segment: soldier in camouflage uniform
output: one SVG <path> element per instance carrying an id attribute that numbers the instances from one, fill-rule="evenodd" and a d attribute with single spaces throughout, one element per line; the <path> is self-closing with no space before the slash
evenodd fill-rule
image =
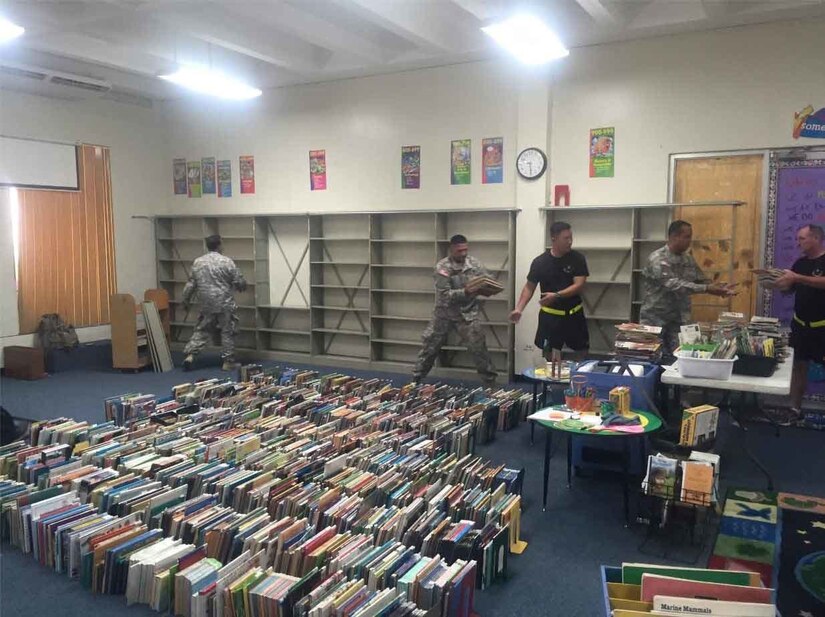
<path id="1" fill-rule="evenodd" d="M 672 221 L 668 229 L 668 243 L 651 254 L 642 272 L 644 284 L 644 297 L 640 313 L 640 320 L 642 324 L 661 326 L 664 356 L 672 356 L 673 352 L 678 346 L 678 336 L 681 325 L 691 322 L 691 294 L 704 293 L 720 296 L 735 295 L 733 285 L 707 282 L 705 276 L 693 257 L 688 251 L 692 241 L 692 226 L 683 220 Z"/>
<path id="2" fill-rule="evenodd" d="M 233 370 L 239 366 L 234 360 L 234 346 L 238 320 L 233 290 L 244 291 L 247 285 L 242 273 L 232 259 L 221 254 L 221 239 L 219 235 L 213 235 L 206 238 L 206 245 L 209 252 L 195 260 L 190 271 L 189 279 L 183 291 L 184 306 L 188 308 L 196 298 L 200 304 L 200 315 L 191 338 L 183 351 L 187 355 L 183 363 L 184 370 L 190 370 L 196 356 L 206 346 L 215 330 L 220 332 L 222 349 L 223 370 Z"/>
<path id="3" fill-rule="evenodd" d="M 486 269 L 480 261 L 468 255 L 467 239 L 462 235 L 455 235 L 450 240 L 449 256 L 441 260 L 436 265 L 434 275 L 436 294 L 433 316 L 422 336 L 422 347 L 413 372 L 414 380 L 419 382 L 427 376 L 451 329 L 457 331 L 463 343 L 474 358 L 477 370 L 485 387 L 493 387 L 497 376 L 490 358 L 479 317 L 480 302 L 476 294 L 467 292 L 464 287 L 474 277 L 487 275 Z"/>

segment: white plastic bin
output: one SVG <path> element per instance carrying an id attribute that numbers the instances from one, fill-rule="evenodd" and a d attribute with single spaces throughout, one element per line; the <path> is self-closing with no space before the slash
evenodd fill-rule
<path id="1" fill-rule="evenodd" d="M 731 376 L 734 362 L 737 360 L 737 356 L 731 359 L 710 359 L 677 357 L 677 367 L 681 376 L 689 378 L 699 378 L 717 380 L 729 380 Z"/>

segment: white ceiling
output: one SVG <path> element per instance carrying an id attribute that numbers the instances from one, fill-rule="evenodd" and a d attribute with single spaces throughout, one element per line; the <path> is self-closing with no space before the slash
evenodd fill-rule
<path id="1" fill-rule="evenodd" d="M 479 27 L 522 10 L 542 16 L 569 48 L 675 33 L 795 18 L 825 17 L 825 0 L 535 0 L 529 3 L 516 0 L 15 0 L 0 0 L 0 14 L 27 28 L 24 37 L 0 47 L 0 86 L 68 97 L 84 95 L 82 90 L 11 74 L 16 69 L 34 69 L 42 73 L 57 71 L 100 80 L 106 97 L 145 104 L 182 95 L 177 87 L 155 78 L 180 63 L 191 62 L 210 65 L 240 77 L 262 89 L 293 84 L 324 81 L 489 58 L 503 54 Z"/>

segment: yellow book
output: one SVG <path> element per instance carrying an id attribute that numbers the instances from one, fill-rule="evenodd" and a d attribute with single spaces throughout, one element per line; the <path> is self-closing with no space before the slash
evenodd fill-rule
<path id="1" fill-rule="evenodd" d="M 610 598 L 609 601 L 612 609 L 620 609 L 634 611 L 638 611 L 643 613 L 651 611 L 653 606 L 652 602 L 645 602 L 637 600 L 630 600 L 615 598 Z"/>
<path id="2" fill-rule="evenodd" d="M 642 586 L 622 583 L 612 583 L 608 582 L 608 597 L 612 599 L 617 599 L 634 600 L 639 601 L 641 597 L 641 587 Z"/>

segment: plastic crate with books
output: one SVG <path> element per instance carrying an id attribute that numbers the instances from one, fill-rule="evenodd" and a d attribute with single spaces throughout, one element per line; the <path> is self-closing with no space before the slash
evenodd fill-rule
<path id="1" fill-rule="evenodd" d="M 604 617 L 641 617 L 646 614 L 665 615 L 695 615 L 751 617 L 773 617 L 777 614 L 774 602 L 774 590 L 763 586 L 758 574 L 749 572 L 639 563 L 624 563 L 621 567 L 601 566 L 601 575 Z"/>

